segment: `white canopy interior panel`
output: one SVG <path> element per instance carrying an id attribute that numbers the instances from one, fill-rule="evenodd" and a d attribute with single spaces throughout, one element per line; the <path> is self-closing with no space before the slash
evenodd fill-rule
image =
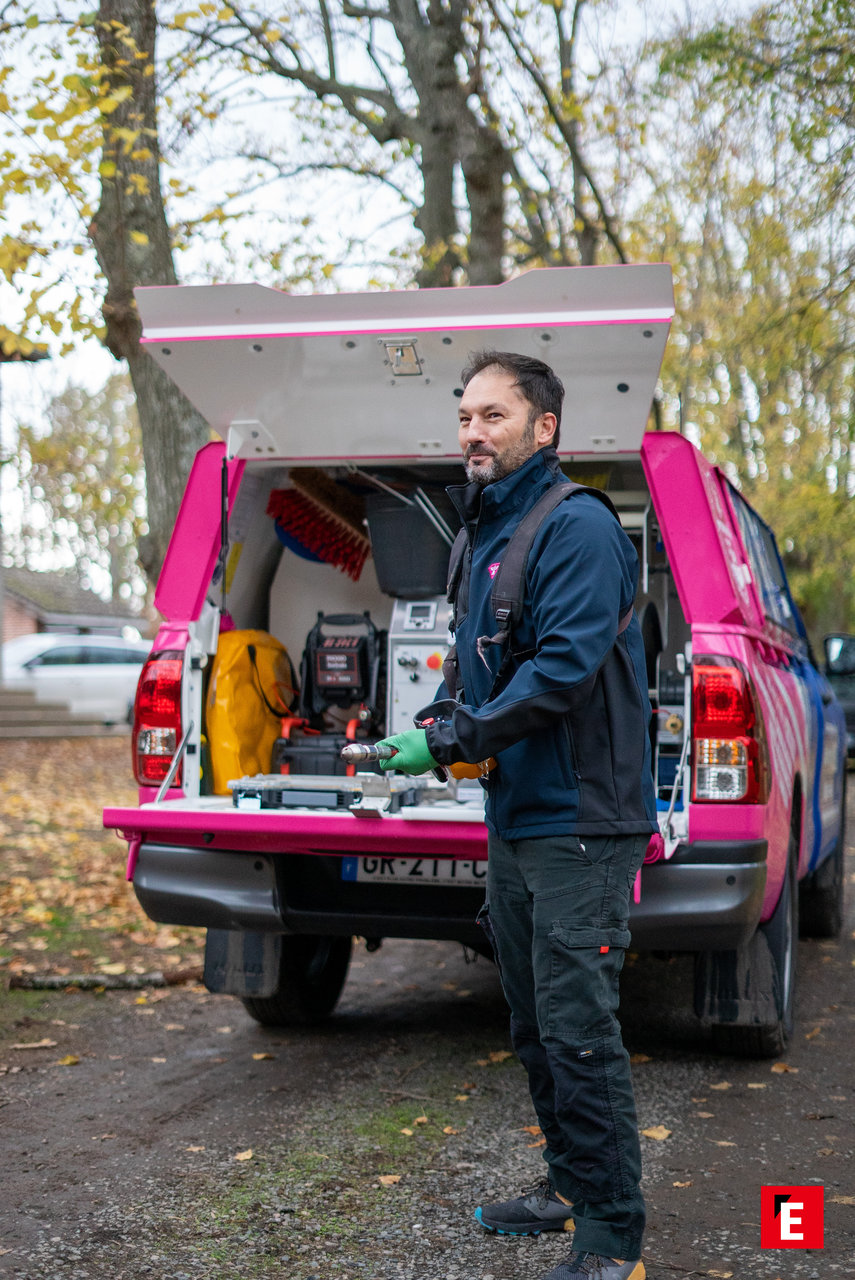
<path id="1" fill-rule="evenodd" d="M 486 348 L 523 352 L 548 361 L 565 381 L 566 395 L 560 450 L 564 454 L 637 452 L 645 430 L 674 307 L 670 266 L 652 265 L 535 270 L 499 286 L 295 297 L 254 284 L 147 288 L 136 290 L 147 349 L 238 456 L 299 461 L 370 460 L 458 457 L 457 405 L 461 387 L 460 374 L 470 352 Z"/>

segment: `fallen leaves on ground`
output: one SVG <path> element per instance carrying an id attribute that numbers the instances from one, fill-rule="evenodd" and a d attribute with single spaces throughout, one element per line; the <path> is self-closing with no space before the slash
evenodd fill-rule
<path id="1" fill-rule="evenodd" d="M 673 1134 L 671 1130 L 660 1124 L 649 1128 L 644 1129 L 641 1131 L 644 1136 L 657 1141 L 664 1141 Z"/>
<path id="2" fill-rule="evenodd" d="M 512 1051 L 506 1050 L 491 1052 L 487 1058 L 479 1059 L 476 1060 L 476 1065 L 481 1066 L 486 1066 L 503 1062 L 513 1057 Z"/>
<path id="3" fill-rule="evenodd" d="M 772 1073 L 779 1074 L 789 1073 L 798 1074 L 799 1069 L 781 1061 L 773 1064 L 770 1069 Z"/>
<path id="4" fill-rule="evenodd" d="M 391 1186 L 401 1182 L 401 1175 L 394 1174 L 392 1175 L 380 1175 L 378 1179 L 381 1185 L 386 1186 Z"/>
<path id="5" fill-rule="evenodd" d="M 102 825 L 102 809 L 108 805 L 137 805 L 137 790 L 132 778 L 129 737 L 0 741 L 0 954 L 8 955 L 7 974 L 135 974 L 200 965 L 202 936 L 196 931 L 157 925 L 145 917 L 125 876 L 127 845 Z"/>
<path id="6" fill-rule="evenodd" d="M 238 1162 L 245 1162 L 251 1160 L 253 1157 L 253 1149 L 250 1148 L 235 1154 L 234 1160 Z"/>

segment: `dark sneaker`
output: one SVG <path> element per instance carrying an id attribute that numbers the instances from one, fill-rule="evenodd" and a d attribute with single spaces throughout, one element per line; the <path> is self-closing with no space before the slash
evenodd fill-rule
<path id="1" fill-rule="evenodd" d="M 474 1217 L 487 1231 L 505 1234 L 535 1236 L 544 1231 L 574 1231 L 572 1207 L 559 1198 L 546 1178 L 533 1188 L 514 1199 L 477 1208 Z"/>
<path id="2" fill-rule="evenodd" d="M 644 1265 L 641 1261 L 624 1261 L 586 1252 L 575 1251 L 545 1276 L 542 1280 L 645 1280 L 646 1272 Z"/>

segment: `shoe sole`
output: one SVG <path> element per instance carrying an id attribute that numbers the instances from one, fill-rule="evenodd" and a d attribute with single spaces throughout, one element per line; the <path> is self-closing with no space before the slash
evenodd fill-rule
<path id="1" fill-rule="evenodd" d="M 482 1218 L 482 1209 L 478 1206 L 474 1215 L 477 1222 L 489 1233 L 517 1236 L 537 1236 L 546 1231 L 572 1232 L 575 1228 L 575 1223 L 572 1217 L 552 1222 L 545 1222 L 526 1226 L 522 1224 L 510 1224 L 488 1223 Z"/>

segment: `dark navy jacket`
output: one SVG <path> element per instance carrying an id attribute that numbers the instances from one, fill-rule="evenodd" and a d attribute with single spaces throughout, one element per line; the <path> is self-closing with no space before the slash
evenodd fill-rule
<path id="1" fill-rule="evenodd" d="M 469 532 L 471 561 L 468 608 L 457 620 L 456 640 L 462 688 L 461 703 L 450 718 L 427 728 L 428 748 L 438 762 L 478 761 L 494 755 L 499 763 L 487 780 L 486 824 L 505 840 L 573 834 L 643 833 L 656 831 L 649 731 L 650 709 L 643 644 L 636 617 L 618 637 L 619 619 L 631 608 L 637 586 L 637 554 L 614 516 L 596 496 L 579 492 L 558 505 L 539 528 L 529 556 L 523 615 L 511 641 L 516 655 L 509 678 L 493 690 L 503 652 L 493 645 L 478 656 L 477 637 L 495 635 L 497 623 L 489 605 L 492 582 L 508 541 L 521 518 L 549 486 L 564 479 L 554 449 L 541 450 L 510 475 L 484 487 L 471 484 L 448 490 Z"/>

